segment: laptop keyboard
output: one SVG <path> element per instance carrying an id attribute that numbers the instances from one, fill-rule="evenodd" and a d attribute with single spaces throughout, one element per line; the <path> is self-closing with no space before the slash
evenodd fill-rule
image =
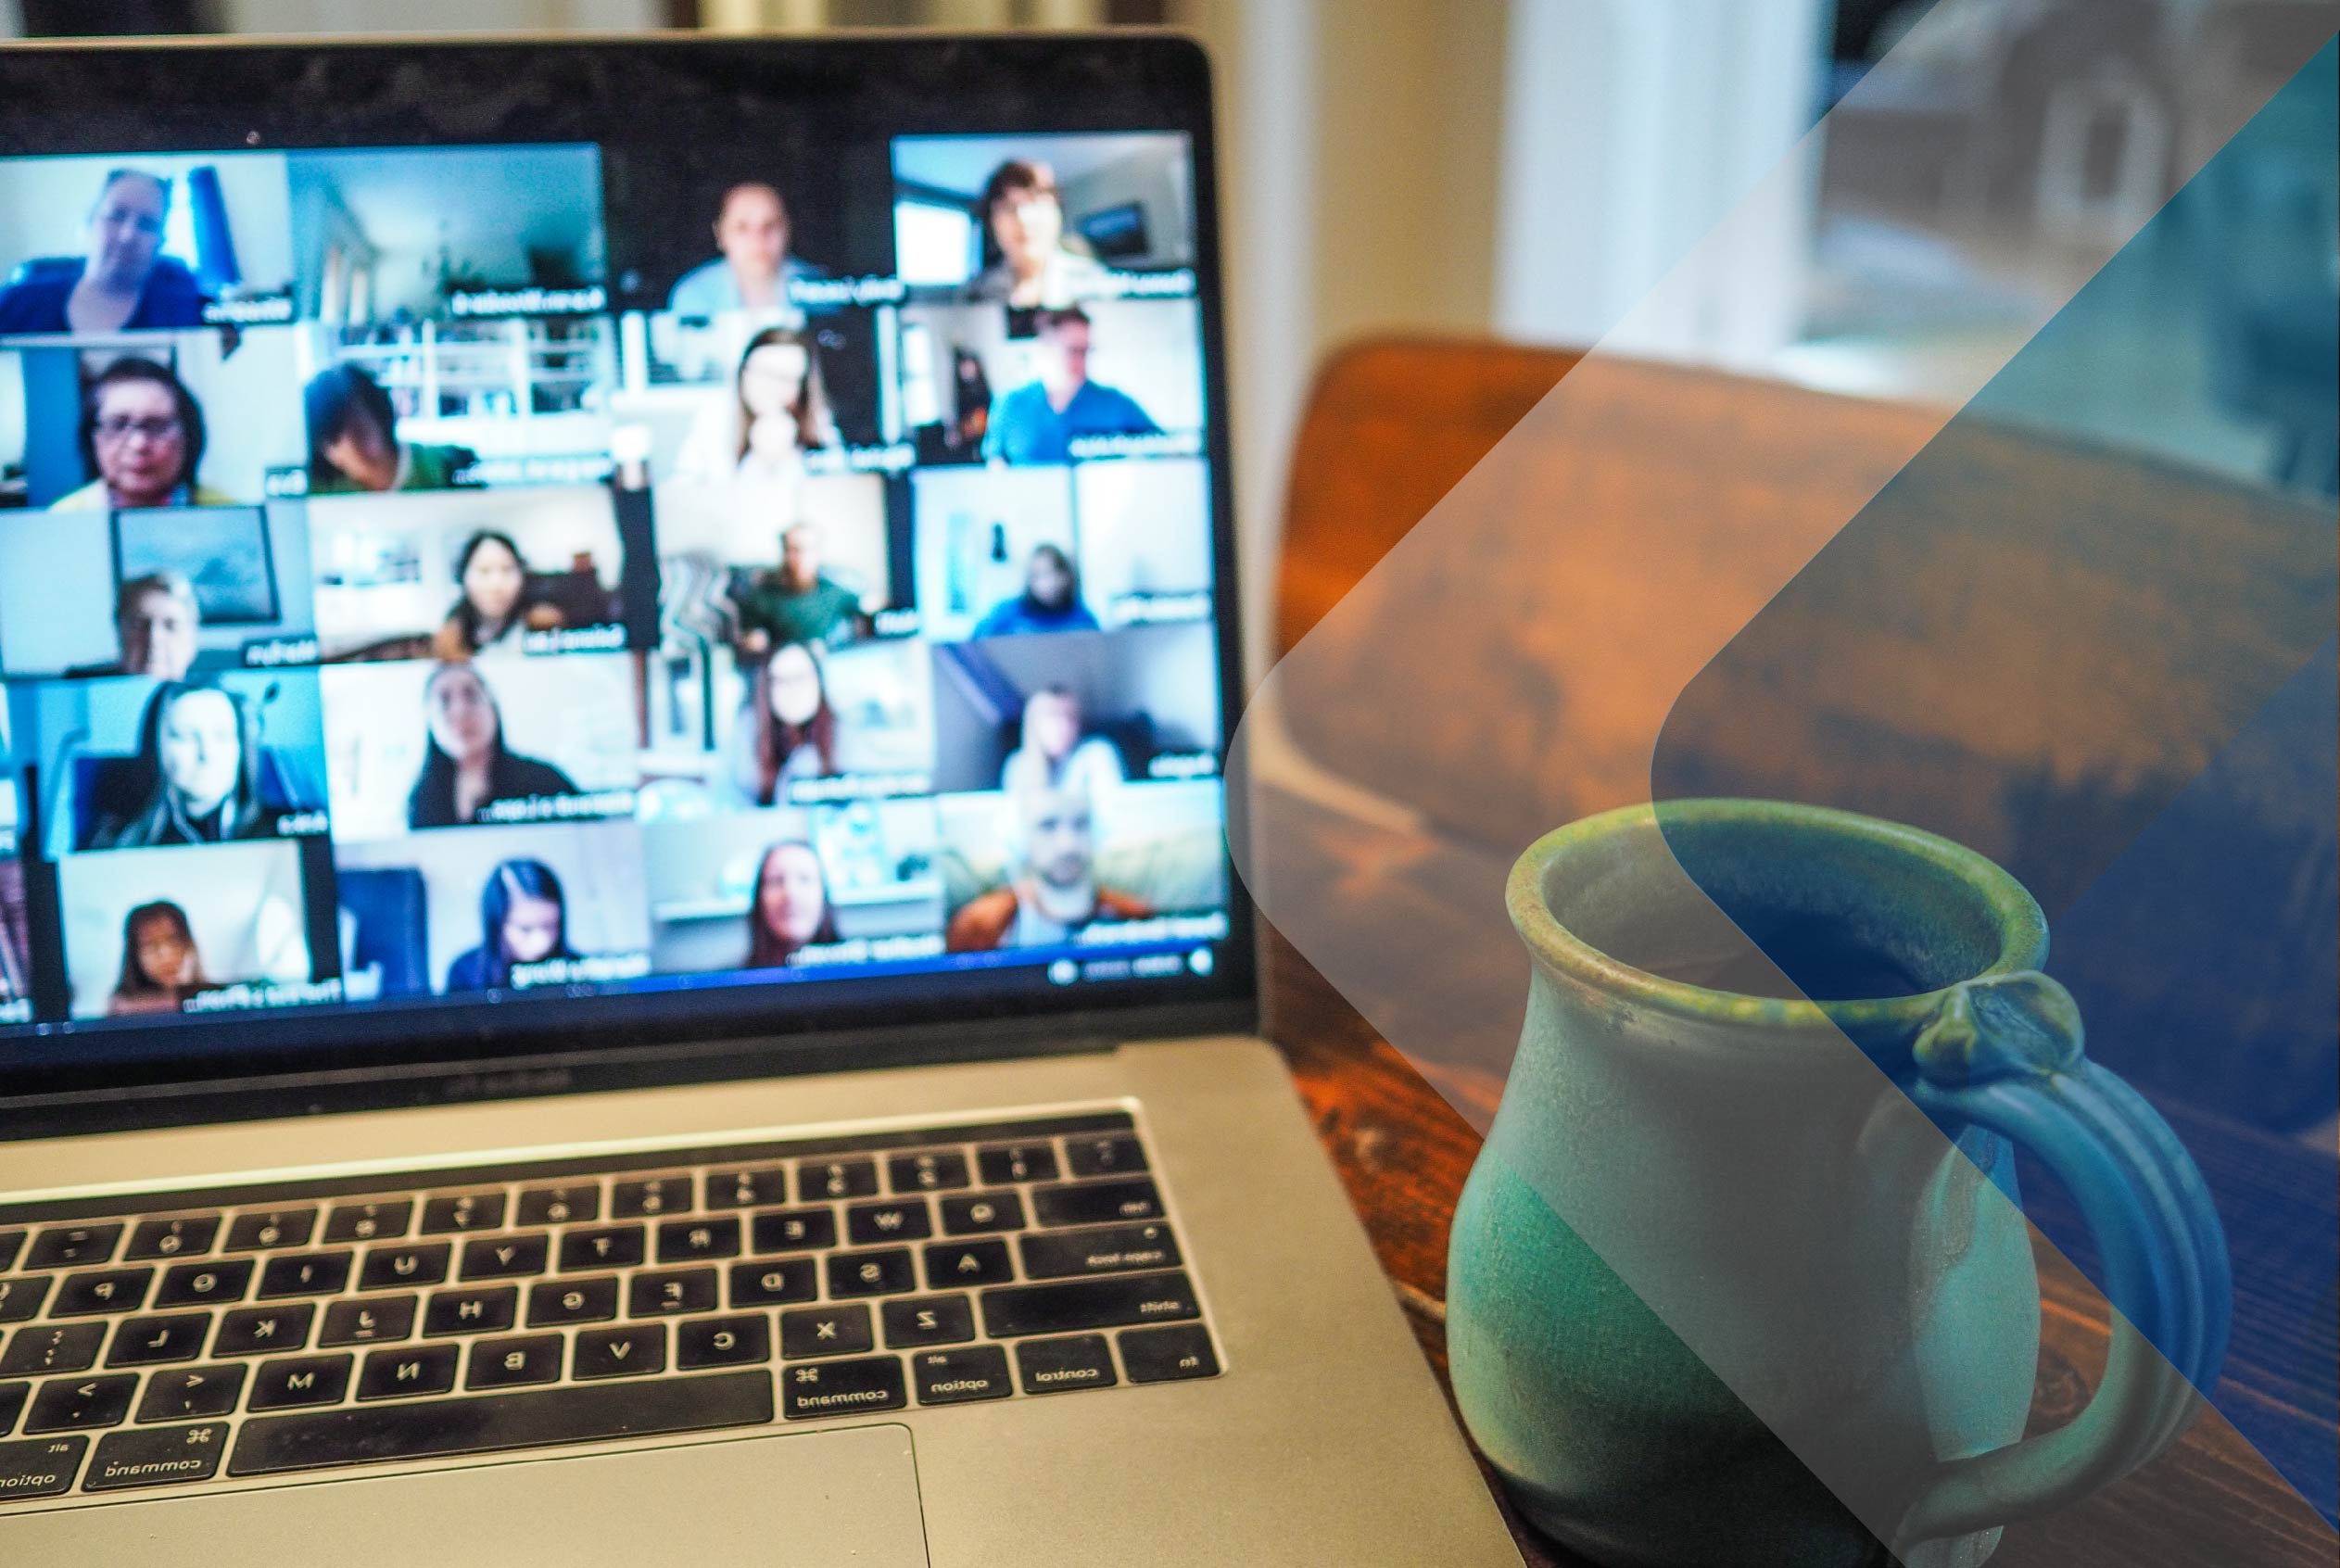
<path id="1" fill-rule="evenodd" d="M 79 1492 L 94 1494 L 881 1412 L 1214 1376 L 1221 1362 L 1144 1144 L 1127 1113 L 1103 1112 L 1031 1120 L 177 1194 L 0 1208 L 0 1505 Z"/>

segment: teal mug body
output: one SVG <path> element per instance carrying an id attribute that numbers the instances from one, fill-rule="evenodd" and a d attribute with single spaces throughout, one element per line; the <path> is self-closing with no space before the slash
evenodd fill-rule
<path id="1" fill-rule="evenodd" d="M 1457 1208 L 1449 1256 L 1448 1340 L 1464 1422 L 1533 1524 L 1597 1562 L 1625 1568 L 1866 1568 L 1892 1557 L 1914 1568 L 1964 1568 L 1988 1558 L 2005 1524 L 2068 1504 L 2173 1442 L 2222 1359 L 2232 1296 L 2225 1245 L 2198 1173 L 2156 1113 L 2086 1057 L 2071 998 L 2044 975 L 2046 924 L 2030 894 L 1988 859 L 1933 835 L 1852 814 L 1779 803 L 1706 800 L 1613 811 L 1546 836 L 1515 866 L 1507 897 L 1534 963 L 1524 1034 L 1495 1123 Z M 2038 1284 L 2012 1168 L 2017 1140 L 2071 1189 L 2102 1243 L 2119 1322 L 2106 1376 L 2086 1411 L 2064 1431 L 2023 1440 L 2040 1336 Z"/>

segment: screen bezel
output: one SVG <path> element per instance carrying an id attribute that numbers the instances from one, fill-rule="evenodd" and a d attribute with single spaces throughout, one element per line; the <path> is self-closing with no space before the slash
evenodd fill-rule
<path id="1" fill-rule="evenodd" d="M 1210 69 L 1201 46 L 1177 34 L 1137 32 L 1091 36 L 849 36 L 803 40 L 677 37 L 0 44 L 0 156 L 574 142 L 651 149 L 723 101 L 841 115 L 849 136 L 1180 131 L 1193 148 L 1197 293 L 1202 326 L 1224 756 L 1245 697 L 1235 566 Z M 383 1011 L 330 1008 L 173 1025 L 219 1034 L 221 1047 L 192 1073 L 178 1034 L 168 1056 L 16 1070 L 0 1098 L 0 1139 L 139 1126 L 1060 1052 L 1115 1040 L 1257 1029 L 1255 912 L 1229 860 L 1228 933 L 1211 974 L 1140 981 L 977 990 L 968 972 L 828 982 L 854 994 L 792 1002 L 778 1032 L 765 987 Z M 1243 805 L 1230 791 L 1225 815 L 1231 844 L 1242 831 Z"/>

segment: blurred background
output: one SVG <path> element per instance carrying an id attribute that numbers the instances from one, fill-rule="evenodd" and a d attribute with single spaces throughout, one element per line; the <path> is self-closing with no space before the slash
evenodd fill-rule
<path id="1" fill-rule="evenodd" d="M 2161 204 L 2169 169 L 2200 163 L 2207 129 L 2268 96 L 2287 74 L 2254 51 L 2310 0 L 1965 0 L 1922 29 L 1931 0 L 0 0 L 0 35 L 546 30 L 1179 27 L 1204 39 L 1220 67 L 1240 513 L 1252 582 L 1265 584 L 1276 556 L 1284 459 L 1315 369 L 1338 346 L 1375 333 L 1440 334 L 1581 347 L 1600 340 L 1700 235 L 1837 106 L 1799 196 L 1809 218 L 1759 263 L 1708 285 L 1696 331 L 1611 337 L 1611 346 L 1878 396 L 1956 400 L 2031 335 L 2042 297 L 2061 298 Z M 2242 167 L 2194 183 L 2122 258 L 2123 306 L 2067 323 L 2060 373 L 1992 387 L 1992 413 L 2270 483 L 2334 492 L 2335 278 L 2340 277 L 2333 53 L 2324 51 Z M 1265 651 L 1267 593 L 1250 600 L 1255 654 Z M 2083 82 L 2050 66 L 2085 50 L 2098 62 Z M 1894 70 L 1856 93 L 1870 66 L 1899 44 Z"/>

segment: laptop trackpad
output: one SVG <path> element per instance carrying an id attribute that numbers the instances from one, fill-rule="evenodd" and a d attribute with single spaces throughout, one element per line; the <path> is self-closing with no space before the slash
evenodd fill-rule
<path id="1" fill-rule="evenodd" d="M 723 1564 L 725 1568 L 930 1568 L 910 1432 L 899 1424 L 734 1440 L 624 1454 L 501 1462 L 429 1474 L 341 1481 L 54 1516 L 81 1562 L 140 1561 L 164 1533 L 181 1562 L 205 1562 L 205 1542 L 221 1551 L 221 1561 L 348 1568 L 640 1568 L 667 1563 Z M 108 1550 L 109 1524 L 123 1529 L 123 1555 Z"/>

